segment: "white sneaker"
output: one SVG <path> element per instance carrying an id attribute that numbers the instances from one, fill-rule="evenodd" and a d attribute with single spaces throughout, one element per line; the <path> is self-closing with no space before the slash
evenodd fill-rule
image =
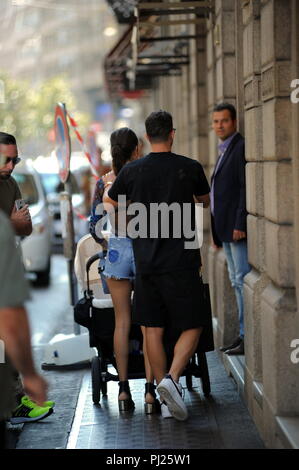
<path id="1" fill-rule="evenodd" d="M 168 408 L 165 402 L 162 402 L 161 405 L 161 415 L 163 419 L 173 418 L 173 417 Z"/>
<path id="2" fill-rule="evenodd" d="M 165 401 L 170 412 L 173 417 L 178 420 L 182 421 L 186 420 L 188 416 L 188 412 L 185 404 L 182 398 L 182 388 L 180 384 L 175 382 L 170 375 L 166 375 L 162 380 L 157 387 L 157 391 L 158 391 L 163 401 Z"/>

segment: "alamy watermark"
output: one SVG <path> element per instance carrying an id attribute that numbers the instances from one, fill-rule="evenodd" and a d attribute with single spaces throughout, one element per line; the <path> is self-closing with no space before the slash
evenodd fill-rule
<path id="1" fill-rule="evenodd" d="M 292 351 L 290 358 L 292 363 L 294 364 L 298 364 L 299 362 L 299 339 L 293 339 L 290 344 L 291 349 L 292 348 L 296 348 Z"/>
<path id="2" fill-rule="evenodd" d="M 291 85 L 290 83 L 291 88 L 296 88 L 292 91 L 291 96 L 291 102 L 294 104 L 298 104 L 299 102 L 299 79 L 294 79 L 293 81 L 292 79 Z"/>
<path id="3" fill-rule="evenodd" d="M 145 204 L 135 202 L 129 204 L 125 195 L 119 195 L 117 203 L 117 211 L 112 204 L 106 203 L 101 203 L 97 205 L 95 212 L 100 218 L 96 225 L 95 231 L 97 236 L 101 239 L 101 232 L 109 221 L 111 225 L 111 230 L 113 234 L 117 233 L 118 236 L 126 236 L 134 240 L 138 238 L 163 239 L 180 239 L 184 240 L 184 249 L 197 249 L 201 247 L 203 242 L 203 203 L 182 203 L 174 202 L 168 205 L 166 202 Z"/>
<path id="4" fill-rule="evenodd" d="M 299 339 L 293 339 L 290 344 L 290 348 L 295 348 L 292 352 L 290 356 L 290 359 L 293 364 L 298 364 L 299 362 Z M 291 82 L 290 87 L 295 89 L 291 92 L 290 100 L 291 99 L 292 104 L 298 104 L 299 102 L 299 79 L 293 79 Z"/>

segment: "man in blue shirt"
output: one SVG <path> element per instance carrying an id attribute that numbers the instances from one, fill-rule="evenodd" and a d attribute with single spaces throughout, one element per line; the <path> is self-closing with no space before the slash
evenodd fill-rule
<path id="1" fill-rule="evenodd" d="M 223 246 L 228 266 L 228 270 L 231 283 L 235 291 L 239 316 L 239 335 L 230 345 L 224 346 L 219 349 L 229 355 L 244 354 L 244 317 L 243 282 L 244 276 L 251 270 L 248 262 L 246 232 L 246 219 L 247 215 L 246 204 L 245 165 L 246 165 L 244 139 L 237 131 L 236 111 L 233 105 L 226 103 L 222 103 L 214 108 L 213 119 L 213 129 L 220 140 L 219 147 L 219 155 L 211 181 L 211 197 L 212 231 L 214 243 L 219 247 Z"/>

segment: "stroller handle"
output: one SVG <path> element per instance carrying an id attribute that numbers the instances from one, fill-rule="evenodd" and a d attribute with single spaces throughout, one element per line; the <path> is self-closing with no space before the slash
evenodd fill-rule
<path id="1" fill-rule="evenodd" d="M 91 265 L 101 257 L 101 253 L 97 253 L 89 258 L 86 263 L 87 282 L 87 291 L 89 294 L 91 293 L 90 288 L 89 272 Z"/>
<path id="2" fill-rule="evenodd" d="M 101 255 L 101 253 L 98 253 L 94 255 L 89 258 L 86 263 L 86 269 L 87 275 L 89 271 L 91 266 L 96 260 L 100 259 Z"/>

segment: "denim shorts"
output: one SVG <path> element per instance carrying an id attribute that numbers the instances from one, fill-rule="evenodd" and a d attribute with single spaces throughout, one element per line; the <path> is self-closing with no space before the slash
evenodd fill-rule
<path id="1" fill-rule="evenodd" d="M 132 241 L 130 238 L 120 237 L 110 237 L 108 244 L 108 250 L 106 259 L 105 264 L 105 268 L 103 273 L 106 278 L 134 280 L 136 272 L 132 243 Z"/>

